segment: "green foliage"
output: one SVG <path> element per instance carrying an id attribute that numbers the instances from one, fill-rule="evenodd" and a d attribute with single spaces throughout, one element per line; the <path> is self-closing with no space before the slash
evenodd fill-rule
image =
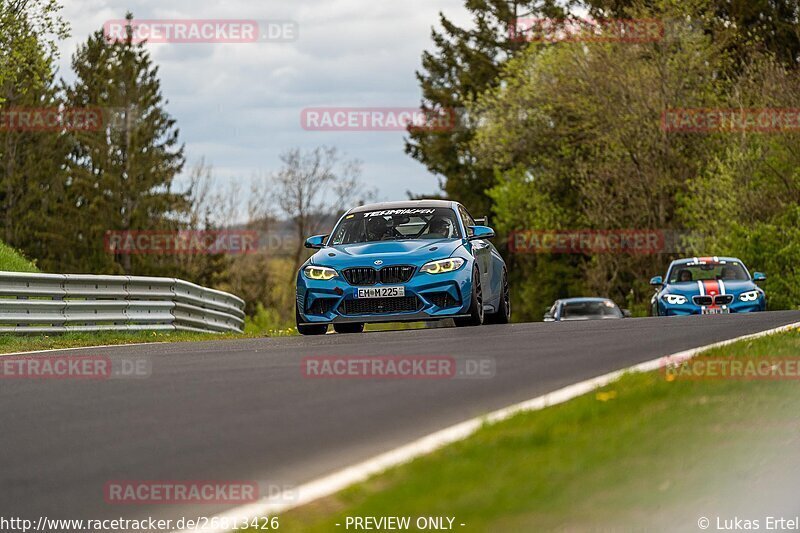
<path id="1" fill-rule="evenodd" d="M 56 41 L 69 37 L 69 27 L 59 14 L 61 7 L 56 0 L 32 0 L 24 1 L 2 0 L 0 4 L 0 104 L 10 105 L 15 103 L 16 98 L 49 86 L 52 76 L 52 64 L 58 53 Z"/>
<path id="2" fill-rule="evenodd" d="M 0 236 L 8 244 L 38 258 L 41 252 L 40 237 L 55 230 L 62 223 L 61 219 L 50 219 L 49 215 L 54 209 L 54 202 L 61 198 L 57 184 L 69 146 L 58 132 L 42 131 L 18 131 L 10 128 L 0 128 Z M 33 0 L 26 2 L 0 2 L 0 102 L 3 106 L 3 112 L 34 108 L 55 108 L 60 102 L 54 84 L 54 59 L 57 55 L 55 39 L 67 37 L 68 33 L 66 25 L 60 17 L 58 4 L 51 0 Z"/>
<path id="3" fill-rule="evenodd" d="M 257 302 L 255 313 L 251 316 L 247 316 L 244 330 L 245 334 L 258 335 L 280 336 L 293 335 L 297 333 L 293 322 L 289 322 L 283 317 L 278 309 L 272 308 L 265 308 L 261 302 Z"/>
<path id="4" fill-rule="evenodd" d="M 66 103 L 73 107 L 101 107 L 107 117 L 103 128 L 96 131 L 82 131 L 74 134 L 74 146 L 69 161 L 65 206 L 70 206 L 69 223 L 62 232 L 63 243 L 56 247 L 61 255 L 53 260 L 62 268 L 87 268 L 94 272 L 157 275 L 174 269 L 173 261 L 157 256 L 123 254 L 117 257 L 108 254 L 104 248 L 104 234 L 111 230 L 178 230 L 176 216 L 187 211 L 189 207 L 185 194 L 173 191 L 173 181 L 184 165 L 183 146 L 178 144 L 178 132 L 175 121 L 165 110 L 156 68 L 144 43 L 133 43 L 129 27 L 126 40 L 109 42 L 99 30 L 73 55 L 72 66 L 77 78 L 74 85 L 64 87 Z"/>
<path id="5" fill-rule="evenodd" d="M 23 272 L 35 273 L 39 271 L 34 264 L 13 248 L 0 241 L 0 271 Z"/>
<path id="6" fill-rule="evenodd" d="M 779 227 L 776 218 L 800 203 L 796 134 L 673 133 L 662 130 L 661 115 L 666 109 L 699 107 L 713 108 L 794 107 L 800 87 L 796 71 L 788 70 L 769 54 L 756 50 L 733 58 L 729 47 L 701 27 L 673 23 L 662 41 L 651 43 L 608 42 L 534 44 L 508 62 L 501 73 L 503 83 L 483 93 L 468 109 L 479 125 L 471 145 L 479 165 L 494 170 L 496 185 L 487 193 L 494 203 L 495 223 L 501 231 L 583 229 L 654 229 L 686 235 L 685 244 L 698 255 L 722 255 L 732 247 L 735 237 L 766 224 Z M 518 318 L 540 319 L 541 309 L 552 303 L 553 293 L 568 296 L 600 295 L 643 312 L 652 291 L 646 280 L 656 272 L 663 271 L 670 255 L 640 256 L 610 253 L 567 257 L 547 254 L 510 258 L 515 272 Z M 700 18 L 712 8 L 711 2 L 676 3 L 666 0 L 632 7 L 625 12 L 632 18 L 654 18 L 671 21 Z M 781 296 L 772 303 L 785 308 L 789 301 Z M 549 291 L 540 285 L 555 284 Z"/>
<path id="7" fill-rule="evenodd" d="M 565 12 L 558 2 L 550 0 L 466 0 L 465 6 L 472 16 L 473 25 L 467 29 L 459 27 L 440 13 L 441 31 L 431 30 L 435 49 L 422 55 L 422 71 L 416 72 L 421 88 L 424 109 L 454 113 L 457 118 L 458 126 L 448 131 L 429 131 L 422 129 L 410 129 L 405 152 L 425 165 L 433 174 L 441 177 L 441 184 L 448 197 L 461 201 L 477 216 L 488 214 L 491 205 L 485 193 L 494 183 L 494 174 L 491 170 L 475 165 L 475 156 L 471 148 L 474 128 L 460 112 L 484 91 L 497 85 L 501 66 L 506 59 L 524 48 L 524 42 L 510 38 L 509 29 L 517 17 L 535 17 L 540 16 L 563 17 Z"/>

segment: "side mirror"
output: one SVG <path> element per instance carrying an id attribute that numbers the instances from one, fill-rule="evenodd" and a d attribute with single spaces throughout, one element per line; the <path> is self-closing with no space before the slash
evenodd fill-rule
<path id="1" fill-rule="evenodd" d="M 623 318 L 631 318 L 632 314 L 631 314 L 630 310 L 626 309 L 622 309 Z"/>
<path id="2" fill-rule="evenodd" d="M 754 272 L 753 275 L 753 280 L 754 282 L 758 282 L 765 281 L 767 278 L 765 274 L 760 272 Z"/>
<path id="3" fill-rule="evenodd" d="M 555 320 L 555 318 L 548 312 L 547 314 L 546 312 L 543 318 L 544 322 L 554 322 Z"/>
<path id="4" fill-rule="evenodd" d="M 310 248 L 319 249 L 324 247 L 326 239 L 327 239 L 328 235 L 319 235 L 313 236 L 308 238 L 305 242 L 305 247 Z"/>
<path id="5" fill-rule="evenodd" d="M 651 277 L 650 284 L 652 286 L 659 286 L 663 285 L 663 278 L 660 276 L 656 276 L 652 278 Z"/>
<path id="6" fill-rule="evenodd" d="M 487 226 L 479 226 L 468 226 L 468 240 L 487 239 L 493 238 L 496 235 L 493 229 Z"/>

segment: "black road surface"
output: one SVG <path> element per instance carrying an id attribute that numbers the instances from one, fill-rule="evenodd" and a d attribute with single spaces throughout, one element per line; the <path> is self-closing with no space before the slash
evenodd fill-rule
<path id="1" fill-rule="evenodd" d="M 105 503 L 103 486 L 111 480 L 252 480 L 272 486 L 298 485 L 402 445 L 436 430 L 586 379 L 675 352 L 800 321 L 800 312 L 773 312 L 760 314 L 558 323 L 539 323 L 287 338 L 146 345 L 61 352 L 72 355 L 100 354 L 116 359 L 146 357 L 152 365 L 152 374 L 145 379 L 77 380 L 0 379 L 0 517 L 101 518 L 151 516 L 165 518 L 210 516 L 225 509 L 214 505 L 133 507 Z M 462 366 L 465 359 L 495 361 L 495 376 L 475 379 L 307 379 L 300 364 L 305 356 L 335 356 L 453 356 Z"/>

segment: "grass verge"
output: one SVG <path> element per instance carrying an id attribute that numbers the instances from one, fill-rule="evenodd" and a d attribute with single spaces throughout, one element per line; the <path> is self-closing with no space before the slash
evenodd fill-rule
<path id="1" fill-rule="evenodd" d="M 13 248 L 0 241 L 0 271 L 24 272 L 35 273 L 39 272 L 35 265 L 16 250 Z"/>
<path id="2" fill-rule="evenodd" d="M 0 334 L 0 354 L 16 352 L 111 345 L 162 342 L 182 342 L 205 341 L 254 338 L 297 335 L 296 329 L 288 329 L 242 333 L 227 333 L 223 334 L 188 332 L 177 331 L 173 332 L 100 332 L 70 333 L 51 335 L 14 335 Z"/>
<path id="3" fill-rule="evenodd" d="M 469 438 L 374 477 L 333 496 L 287 512 L 279 518 L 281 531 L 325 532 L 344 529 L 346 517 L 411 516 L 438 516 L 455 517 L 455 530 L 472 531 L 628 530 L 632 529 L 675 530 L 677 516 L 693 514 L 686 505 L 707 509 L 743 496 L 753 499 L 745 480 L 757 476 L 763 465 L 780 460 L 787 447 L 797 449 L 800 390 L 797 381 L 758 381 L 669 379 L 664 372 L 629 374 L 601 390 L 548 409 L 523 414 L 483 428 Z M 800 332 L 794 331 L 717 348 L 700 357 L 797 357 L 800 352 Z"/>

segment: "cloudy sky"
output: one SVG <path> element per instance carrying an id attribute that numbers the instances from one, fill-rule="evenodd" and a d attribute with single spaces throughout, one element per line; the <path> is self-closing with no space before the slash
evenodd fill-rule
<path id="1" fill-rule="evenodd" d="M 455 21 L 466 25 L 468 16 L 461 0 L 179 0 L 65 0 L 63 14 L 72 27 L 72 38 L 61 44 L 60 75 L 69 81 L 72 77 L 68 62 L 76 47 L 108 20 L 121 19 L 130 10 L 137 19 L 203 19 L 294 20 L 298 25 L 297 39 L 292 42 L 147 44 L 159 69 L 163 92 L 169 103 L 167 109 L 178 121 L 189 165 L 203 157 L 213 165 L 216 175 L 225 180 L 248 180 L 279 167 L 278 154 L 289 147 L 337 146 L 350 157 L 363 160 L 363 181 L 376 188 L 381 199 L 404 199 L 406 190 L 428 194 L 438 190 L 437 178 L 403 152 L 403 132 L 338 132 L 306 131 L 301 127 L 300 112 L 306 107 L 418 107 L 421 95 L 415 77 L 423 50 L 431 49 L 430 27 L 437 24 L 439 10 Z"/>

